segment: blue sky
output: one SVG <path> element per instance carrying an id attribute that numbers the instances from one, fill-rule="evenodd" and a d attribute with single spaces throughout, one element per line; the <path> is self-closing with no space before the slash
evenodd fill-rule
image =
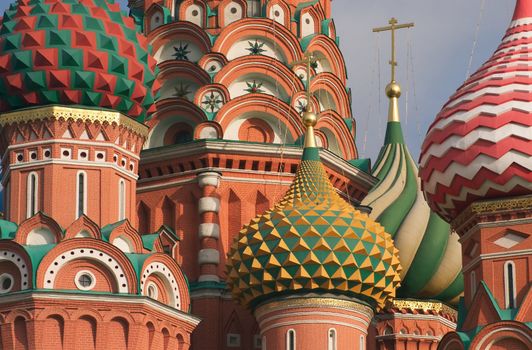
<path id="1" fill-rule="evenodd" d="M 489 58 L 498 45 L 512 17 L 515 0 L 447 0 L 443 1 L 427 0 L 334 0 L 333 5 L 333 15 L 340 40 L 340 47 L 345 57 L 349 78 L 348 86 L 352 89 L 353 110 L 357 123 L 357 145 L 361 157 L 369 157 L 375 160 L 384 139 L 388 101 L 384 94 L 384 88 L 390 79 L 390 69 L 387 63 L 390 58 L 390 33 L 373 34 L 371 28 L 385 25 L 393 15 L 401 22 L 415 22 L 415 28 L 398 31 L 398 80 L 403 89 L 400 105 L 403 129 L 412 155 L 417 160 L 421 144 L 429 125 L 449 97 L 464 81 L 467 73 L 482 5 L 484 9 L 478 32 L 478 39 L 472 61 L 470 75 Z"/>
<path id="2" fill-rule="evenodd" d="M 474 72 L 495 50 L 512 16 L 515 0 L 447 0 L 443 1 L 427 0 L 333 0 L 333 15 L 340 38 L 340 46 L 345 58 L 349 77 L 348 86 L 352 89 L 353 111 L 357 124 L 357 144 L 360 156 L 375 159 L 382 144 L 386 125 L 387 101 L 383 91 L 390 78 L 388 61 L 390 57 L 390 43 L 389 34 L 373 34 L 371 28 L 384 25 L 393 15 L 401 22 L 415 22 L 415 28 L 398 32 L 398 82 L 403 86 L 403 96 L 400 102 L 403 127 L 411 153 L 417 159 L 422 141 L 429 125 L 448 98 L 465 79 L 469 64 L 480 12 L 484 9 L 478 32 L 478 38 L 470 73 Z M 0 0 L 0 8 L 5 9 L 11 1 Z M 120 1 L 124 6 L 126 1 Z"/>

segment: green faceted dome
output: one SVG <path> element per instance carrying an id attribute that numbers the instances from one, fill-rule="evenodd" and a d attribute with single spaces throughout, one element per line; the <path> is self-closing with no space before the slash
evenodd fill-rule
<path id="1" fill-rule="evenodd" d="M 306 148 L 302 161 L 290 189 L 279 203 L 272 209 L 253 219 L 250 224 L 242 229 L 230 252 L 228 262 L 228 283 L 235 299 L 245 305 L 254 305 L 264 299 L 279 293 L 330 292 L 358 297 L 380 307 L 384 306 L 387 299 L 394 296 L 400 281 L 399 273 L 401 269 L 397 251 L 389 234 L 384 231 L 383 227 L 344 201 L 334 190 L 320 161 L 317 148 Z"/>
<path id="2" fill-rule="evenodd" d="M 147 39 L 138 32 L 133 20 L 122 13 L 118 4 L 105 0 L 19 0 L 5 11 L 0 29 L 0 113 L 30 107 L 54 104 L 82 106 L 115 110 L 143 122 L 153 102 L 153 90 L 156 62 L 150 55 Z"/>

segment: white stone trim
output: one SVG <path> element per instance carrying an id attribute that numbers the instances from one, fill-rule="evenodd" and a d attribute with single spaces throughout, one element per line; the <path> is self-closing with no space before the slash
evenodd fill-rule
<path id="1" fill-rule="evenodd" d="M 86 291 L 92 290 L 95 287 L 96 283 L 96 278 L 93 273 L 87 270 L 82 270 L 77 272 L 74 278 L 74 282 L 76 286 L 79 290 Z M 79 278 L 84 274 L 89 275 L 91 279 L 92 282 L 90 286 L 84 286 L 79 282 Z"/>
<path id="2" fill-rule="evenodd" d="M 4 273 L 0 275 L 0 294 L 5 294 L 10 292 L 13 288 L 15 283 L 15 279 L 14 278 L 11 274 L 7 273 Z M 5 288 L 4 290 L 2 285 L 4 281 L 4 280 L 9 279 L 11 282 L 10 287 L 6 289 Z"/>
<path id="3" fill-rule="evenodd" d="M 506 309 L 510 308 L 510 304 L 513 304 L 515 308 L 517 306 L 516 293 L 516 275 L 517 270 L 514 262 L 510 260 L 505 262 L 504 265 L 503 275 L 504 279 L 504 304 Z M 508 268 L 510 265 L 512 268 L 512 275 L 513 273 L 512 285 L 511 285 L 513 293 L 510 296 L 510 286 L 508 272 Z"/>
<path id="4" fill-rule="evenodd" d="M 112 148 L 127 155 L 132 158 L 139 160 L 139 155 L 133 153 L 127 149 L 113 143 L 109 141 L 84 141 L 69 139 L 64 139 L 56 138 L 54 139 L 31 142 L 12 145 L 8 146 L 7 150 L 2 157 L 3 158 L 7 155 L 9 151 L 18 149 L 23 148 L 54 144 L 66 144 L 64 143 L 79 145 L 98 147 Z"/>
<path id="5" fill-rule="evenodd" d="M 88 186 L 88 176 L 86 172 L 82 170 L 81 170 L 76 173 L 75 182 L 76 180 L 76 192 L 75 201 L 76 199 L 75 206 L 75 217 L 78 218 L 80 217 L 79 212 L 79 196 L 80 192 L 79 183 L 79 178 L 83 176 L 83 210 L 82 214 L 87 214 L 87 207 L 88 199 L 87 201 L 88 194 L 87 190 Z"/>
<path id="6" fill-rule="evenodd" d="M 297 345 L 297 337 L 295 329 L 290 328 L 292 329 L 287 330 L 286 335 L 286 350 L 295 350 Z M 294 347 L 290 346 L 290 339 L 292 334 L 293 336 L 293 346 Z"/>
<path id="7" fill-rule="evenodd" d="M 219 276 L 215 275 L 200 275 L 198 279 L 198 282 L 220 282 L 220 280 Z"/>
<path id="8" fill-rule="evenodd" d="M 26 218 L 30 218 L 34 215 L 39 211 L 39 175 L 36 171 L 32 171 L 27 175 L 26 184 Z M 34 187 L 30 186 L 33 178 L 35 179 Z M 34 201 L 34 210 L 32 210 L 31 205 Z M 31 200 L 33 196 L 33 201 Z"/>
<path id="9" fill-rule="evenodd" d="M 127 191 L 127 184 L 126 184 L 124 179 L 120 178 L 118 182 L 118 221 L 124 220 L 126 217 L 126 211 Z"/>
<path id="10" fill-rule="evenodd" d="M 213 186 L 217 188 L 219 187 L 221 175 L 219 173 L 215 172 L 205 172 L 198 174 L 198 184 L 200 188 L 204 188 L 206 186 Z"/>
<path id="11" fill-rule="evenodd" d="M 71 167 L 74 166 L 79 166 L 95 168 L 111 168 L 116 171 L 129 178 L 136 181 L 138 180 L 138 175 L 134 173 L 127 171 L 113 163 L 107 162 L 98 162 L 71 160 L 49 159 L 47 160 L 35 161 L 31 163 L 27 163 L 13 164 L 8 165 L 5 171 L 4 175 L 2 179 L 2 183 L 5 184 L 8 180 L 10 176 L 10 172 L 13 170 L 20 170 L 28 168 L 34 168 L 39 166 L 54 165 L 63 165 Z"/>
<path id="12" fill-rule="evenodd" d="M 0 305 L 18 302 L 37 300 L 71 301 L 80 301 L 88 303 L 114 302 L 117 303 L 142 305 L 162 313 L 178 320 L 183 321 L 195 326 L 201 321 L 199 318 L 185 312 L 160 303 L 149 298 L 139 296 L 135 295 L 123 296 L 107 293 L 102 295 L 94 294 L 86 294 L 74 293 L 47 291 L 31 291 L 27 293 L 1 296 L 0 301 Z"/>
<path id="13" fill-rule="evenodd" d="M 351 323 L 355 322 L 359 322 L 368 327 L 369 327 L 369 321 L 359 317 L 353 316 L 348 315 L 343 313 L 329 312 L 324 311 L 320 312 L 290 312 L 290 316 L 310 316 L 317 317 L 321 316 L 326 317 L 336 317 L 343 318 L 347 320 L 351 321 Z M 259 325 L 262 328 L 264 324 L 280 318 L 285 318 L 287 314 L 281 314 L 268 317 L 260 320 Z"/>
<path id="14" fill-rule="evenodd" d="M 220 229 L 219 224 L 213 223 L 203 223 L 199 225 L 198 234 L 199 238 L 201 239 L 206 238 L 210 238 L 219 239 L 220 231 Z"/>
<path id="15" fill-rule="evenodd" d="M 29 283 L 29 270 L 23 257 L 16 253 L 8 250 L 0 250 L 0 261 L 9 261 L 16 265 L 20 273 L 21 281 L 21 290 L 30 288 Z"/>
<path id="16" fill-rule="evenodd" d="M 181 309 L 180 291 L 179 287 L 177 283 L 177 279 L 168 267 L 164 263 L 160 262 L 153 262 L 147 266 L 143 271 L 140 283 L 141 294 L 146 296 L 145 287 L 147 278 L 152 274 L 162 277 L 166 280 L 169 286 L 170 297 L 172 301 L 171 305 L 177 309 Z"/>
<path id="17" fill-rule="evenodd" d="M 302 152 L 301 147 L 287 146 L 279 144 L 247 144 L 223 141 L 202 140 L 189 145 L 179 145 L 179 147 L 169 147 L 150 149 L 144 151 L 142 155 L 142 164 L 149 164 L 158 161 L 163 161 L 168 159 L 168 157 L 183 157 L 205 152 L 214 152 L 218 151 L 238 155 L 254 155 L 258 153 L 265 157 L 272 156 L 278 156 L 282 153 L 286 160 L 300 159 Z M 376 178 L 353 166 L 342 158 L 327 150 L 320 150 L 320 156 L 325 166 L 334 170 L 342 174 L 358 184 L 364 184 L 365 186 L 372 187 L 379 181 Z M 205 168 L 205 170 L 214 170 L 217 168 Z M 224 172 L 232 169 L 222 169 Z"/>
<path id="18" fill-rule="evenodd" d="M 198 261 L 199 265 L 208 264 L 214 264 L 218 265 L 220 262 L 220 253 L 218 250 L 214 249 L 201 249 L 198 254 Z"/>
<path id="19" fill-rule="evenodd" d="M 279 328 L 279 327 L 299 325 L 308 324 L 318 324 L 333 325 L 344 326 L 350 328 L 356 329 L 365 335 L 367 335 L 367 329 L 365 328 L 354 325 L 351 323 L 343 322 L 339 322 L 335 320 L 319 319 L 321 320 L 308 320 L 292 321 L 277 323 L 260 330 L 264 333 L 274 328 Z"/>
<path id="20" fill-rule="evenodd" d="M 475 350 L 481 350 L 488 349 L 490 348 L 492 344 L 488 345 L 489 346 L 484 346 L 484 344 L 490 337 L 496 333 L 504 332 L 505 331 L 509 331 L 518 333 L 525 337 L 525 338 L 531 342 L 532 342 L 532 337 L 528 333 L 523 331 L 520 329 L 509 327 L 500 327 L 502 328 L 497 328 L 485 335 L 479 343 Z M 501 339 L 496 339 L 499 340 Z"/>
<path id="21" fill-rule="evenodd" d="M 439 322 L 452 329 L 456 329 L 457 324 L 441 316 L 430 315 L 416 314 L 418 315 L 400 314 L 396 313 L 394 314 L 389 314 L 379 315 L 379 320 L 403 319 L 404 320 L 425 320 L 430 322 L 434 321 Z"/>
<path id="22" fill-rule="evenodd" d="M 198 208 L 199 214 L 202 214 L 206 212 L 213 212 L 218 213 L 220 208 L 220 201 L 218 198 L 214 197 L 203 197 L 199 199 L 198 204 Z"/>
<path id="23" fill-rule="evenodd" d="M 97 261 L 107 268 L 110 273 L 115 277 L 119 293 L 129 293 L 129 287 L 125 272 L 121 265 L 112 257 L 106 253 L 96 249 L 90 248 L 76 248 L 64 252 L 56 257 L 52 263 L 48 266 L 44 275 L 43 289 L 55 289 L 55 279 L 61 269 L 70 262 L 75 260 L 84 258 Z"/>
<path id="24" fill-rule="evenodd" d="M 532 254 L 532 249 L 525 249 L 527 250 L 512 251 L 497 253 L 482 254 L 463 267 L 462 272 L 463 270 L 463 274 L 472 268 L 478 263 L 483 260 L 491 259 L 506 258 L 512 258 L 522 256 L 526 256 Z"/>

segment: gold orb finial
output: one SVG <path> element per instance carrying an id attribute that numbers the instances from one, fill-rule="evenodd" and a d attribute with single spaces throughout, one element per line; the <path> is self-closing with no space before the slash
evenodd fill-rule
<path id="1" fill-rule="evenodd" d="M 401 88 L 399 84 L 398 84 L 394 81 L 393 81 L 387 85 L 385 90 L 386 94 L 389 98 L 399 98 L 401 95 Z"/>
<path id="2" fill-rule="evenodd" d="M 314 127 L 317 123 L 318 118 L 316 114 L 312 112 L 304 112 L 302 118 L 303 124 L 307 127 Z"/>

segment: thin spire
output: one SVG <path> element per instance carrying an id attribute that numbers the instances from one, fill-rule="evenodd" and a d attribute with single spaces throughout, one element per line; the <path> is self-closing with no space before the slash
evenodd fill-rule
<path id="1" fill-rule="evenodd" d="M 532 1 L 528 0 L 517 0 L 513 18 L 514 21 L 519 19 L 528 18 L 532 17 Z"/>
<path id="2" fill-rule="evenodd" d="M 311 67 L 314 62 L 316 62 L 316 59 L 313 53 L 306 53 L 303 59 L 295 62 L 292 62 L 292 66 L 304 63 L 306 66 L 307 81 L 306 88 L 306 94 L 307 104 L 304 112 L 302 118 L 303 123 L 306 128 L 305 135 L 305 139 L 304 148 L 316 148 L 316 144 L 314 128 L 318 121 L 318 117 L 313 111 L 311 100 L 312 95 L 310 90 L 311 80 Z"/>
<path id="3" fill-rule="evenodd" d="M 386 88 L 386 94 L 390 100 L 389 105 L 388 122 L 398 122 L 400 121 L 398 104 L 398 100 L 401 95 L 401 89 L 399 85 L 395 79 L 395 70 L 397 65 L 396 56 L 395 31 L 399 29 L 410 28 L 414 26 L 414 23 L 401 24 L 397 24 L 398 22 L 396 18 L 391 18 L 389 22 L 390 26 L 374 28 L 372 32 L 376 32 L 391 31 L 391 60 L 388 62 L 391 66 L 391 79 L 389 83 Z"/>

